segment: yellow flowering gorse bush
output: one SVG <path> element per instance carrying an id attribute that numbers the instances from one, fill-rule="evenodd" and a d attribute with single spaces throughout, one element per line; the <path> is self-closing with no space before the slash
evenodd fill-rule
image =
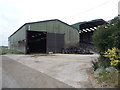
<path id="1" fill-rule="evenodd" d="M 104 57 L 107 57 L 112 61 L 110 62 L 112 66 L 117 66 L 118 64 L 119 62 L 120 64 L 120 50 L 117 48 L 111 48 L 113 49 L 109 49 L 104 53 Z"/>

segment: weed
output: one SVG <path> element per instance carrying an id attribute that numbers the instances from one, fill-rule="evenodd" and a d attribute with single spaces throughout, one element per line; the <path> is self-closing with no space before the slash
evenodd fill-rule
<path id="1" fill-rule="evenodd" d="M 95 72 L 97 68 L 98 70 L 99 66 L 99 62 L 97 60 L 93 60 L 95 61 L 92 61 L 92 67 Z"/>

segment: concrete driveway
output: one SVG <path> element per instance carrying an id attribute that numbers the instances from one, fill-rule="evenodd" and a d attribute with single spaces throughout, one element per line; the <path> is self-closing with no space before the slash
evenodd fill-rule
<path id="1" fill-rule="evenodd" d="M 53 78 L 47 75 L 40 72 L 25 65 L 11 59 L 7 57 L 3 56 L 2 61 L 3 66 L 2 67 L 2 88 L 72 88 L 72 87 L 68 85 Z"/>
<path id="2" fill-rule="evenodd" d="M 55 79 L 67 84 L 67 85 L 77 88 L 92 88 L 92 85 L 88 77 L 88 75 L 86 71 L 87 71 L 87 69 L 91 67 L 91 61 L 98 57 L 98 55 L 81 55 L 67 54 L 63 54 L 47 55 L 42 55 L 39 54 L 35 55 L 4 55 L 6 56 L 10 58 L 11 58 L 11 59 L 23 64 L 23 65 L 27 65 L 28 67 L 32 68 L 49 76 L 53 78 L 55 78 Z"/>

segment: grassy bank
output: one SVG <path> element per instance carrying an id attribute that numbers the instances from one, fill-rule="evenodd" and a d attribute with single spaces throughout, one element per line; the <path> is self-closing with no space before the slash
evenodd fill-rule
<path id="1" fill-rule="evenodd" d="M 8 47 L 6 46 L 0 46 L 0 55 L 9 54 L 24 54 L 24 53 L 17 51 L 8 49 Z"/>

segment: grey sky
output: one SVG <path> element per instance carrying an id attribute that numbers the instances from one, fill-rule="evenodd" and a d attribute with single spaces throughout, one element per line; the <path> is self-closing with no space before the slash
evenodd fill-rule
<path id="1" fill-rule="evenodd" d="M 120 16 L 120 0 L 118 3 L 118 13 Z"/>
<path id="2" fill-rule="evenodd" d="M 25 23 L 30 22 L 47 20 L 52 19 L 59 19 L 69 24 L 73 24 L 77 22 L 87 21 L 95 19 L 99 19 L 101 18 L 105 20 L 109 20 L 113 18 L 118 15 L 118 1 L 120 0 L 0 0 L 0 35 L 2 40 L 0 40 L 0 46 L 3 45 L 7 45 L 8 43 L 8 37 L 14 32 L 21 26 Z"/>

